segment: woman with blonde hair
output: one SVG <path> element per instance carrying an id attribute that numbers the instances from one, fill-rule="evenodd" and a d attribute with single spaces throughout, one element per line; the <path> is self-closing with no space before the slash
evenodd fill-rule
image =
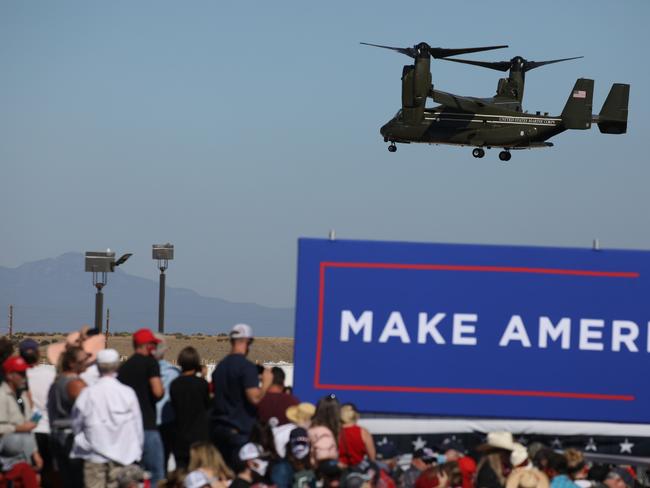
<path id="1" fill-rule="evenodd" d="M 376 451 L 374 442 L 370 433 L 364 428 L 357 425 L 360 415 L 355 405 L 351 403 L 346 403 L 341 406 L 340 416 L 341 420 L 341 428 L 339 432 L 339 463 L 344 466 L 351 467 L 358 465 L 366 456 L 370 461 L 375 461 Z"/>
<path id="2" fill-rule="evenodd" d="M 211 481 L 212 488 L 224 488 L 228 486 L 230 481 L 234 479 L 234 474 L 226 464 L 220 452 L 216 449 L 212 443 L 203 441 L 192 444 L 190 448 L 190 457 L 188 470 L 190 473 L 197 470 L 202 471 Z"/>

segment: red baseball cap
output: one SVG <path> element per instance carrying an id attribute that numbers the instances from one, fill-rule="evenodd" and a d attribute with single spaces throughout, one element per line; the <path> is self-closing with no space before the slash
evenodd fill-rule
<path id="1" fill-rule="evenodd" d="M 152 331 L 148 328 L 143 328 L 136 331 L 133 335 L 133 340 L 135 345 L 141 345 L 151 343 L 155 343 L 157 344 L 161 342 L 161 340 L 155 337 Z"/>
<path id="2" fill-rule="evenodd" d="M 29 366 L 22 357 L 18 356 L 12 356 L 5 360 L 2 366 L 5 374 L 16 372 L 23 372 L 27 370 Z"/>

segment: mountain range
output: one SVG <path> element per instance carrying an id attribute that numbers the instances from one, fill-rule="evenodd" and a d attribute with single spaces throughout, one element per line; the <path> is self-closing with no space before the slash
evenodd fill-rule
<path id="1" fill-rule="evenodd" d="M 14 332 L 61 332 L 74 330 L 85 324 L 92 326 L 94 319 L 95 289 L 92 285 L 90 273 L 84 272 L 84 255 L 79 253 L 67 253 L 58 257 L 25 263 L 15 268 L 0 267 L 0 330 L 4 333 L 8 331 L 7 316 L 9 305 L 13 305 Z M 213 297 L 202 296 L 191 289 L 166 287 L 165 333 L 195 333 L 216 334 L 228 331 L 235 323 L 242 322 L 250 324 L 258 336 L 277 337 L 293 337 L 294 311 L 289 308 L 271 308 L 252 303 L 236 303 Z M 158 281 L 130 275 L 117 268 L 114 273 L 109 274 L 108 283 L 104 289 L 104 307 L 110 309 L 110 331 L 131 331 L 145 326 L 156 330 L 158 318 Z"/>

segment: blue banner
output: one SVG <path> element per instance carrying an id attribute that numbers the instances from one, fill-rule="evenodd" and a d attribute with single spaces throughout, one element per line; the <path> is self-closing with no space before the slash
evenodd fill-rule
<path id="1" fill-rule="evenodd" d="M 644 376 L 650 369 L 650 315 L 647 304 L 650 297 L 650 252 L 641 251 L 433 244 L 301 239 L 299 245 L 294 384 L 298 397 L 313 402 L 332 392 L 364 411 L 452 416 L 631 422 L 650 422 L 650 390 Z"/>

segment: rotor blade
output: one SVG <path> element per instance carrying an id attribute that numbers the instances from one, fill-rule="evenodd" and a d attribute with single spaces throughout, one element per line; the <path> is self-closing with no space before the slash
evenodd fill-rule
<path id="1" fill-rule="evenodd" d="M 362 42 L 359 44 L 366 45 L 381 48 L 392 50 L 408 56 L 412 58 L 415 58 L 417 53 L 416 52 L 413 48 L 404 48 L 387 46 L 368 43 Z"/>
<path id="2" fill-rule="evenodd" d="M 509 47 L 506 45 L 498 45 L 496 46 L 491 46 L 468 48 L 449 49 L 447 48 L 436 48 L 430 47 L 429 52 L 431 56 L 437 59 L 455 55 L 471 53 L 504 48 Z"/>
<path id="3" fill-rule="evenodd" d="M 524 71 L 528 71 L 544 65 L 550 64 L 576 59 L 582 58 L 585 56 L 580 56 L 574 57 L 552 60 L 539 62 L 530 61 L 526 61 L 524 67 Z"/>
<path id="4" fill-rule="evenodd" d="M 478 66 L 500 71 L 508 71 L 511 66 L 511 62 L 509 61 L 494 62 L 480 61 L 468 60 L 453 58 L 446 58 L 443 60 L 449 61 L 467 64 Z"/>

